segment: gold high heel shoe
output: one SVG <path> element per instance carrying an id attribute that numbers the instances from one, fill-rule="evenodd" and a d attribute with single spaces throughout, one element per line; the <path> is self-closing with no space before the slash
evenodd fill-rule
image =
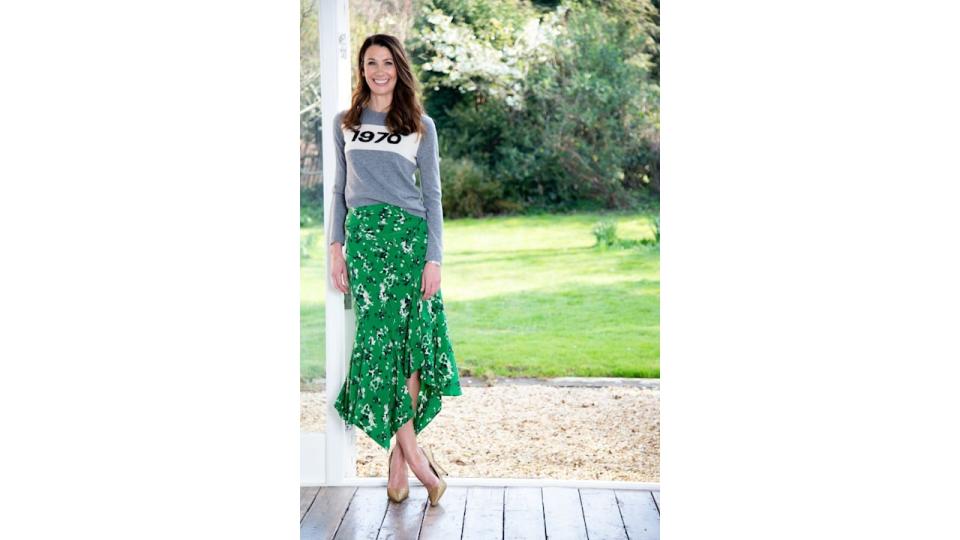
<path id="1" fill-rule="evenodd" d="M 388 498 L 393 501 L 399 503 L 406 499 L 409 495 L 409 487 L 405 487 L 400 489 L 395 489 L 388 486 L 387 491 Z M 392 456 L 397 447 L 395 445 L 390 451 L 388 458 L 388 482 L 389 484 L 390 475 L 392 464 Z"/>
<path id="2" fill-rule="evenodd" d="M 447 475 L 448 473 L 436 463 L 432 451 L 428 448 L 421 448 L 424 454 L 427 458 L 429 464 L 441 482 L 432 489 L 427 490 L 431 506 L 436 506 L 439 500 L 446 490 L 447 484 L 443 477 Z"/>

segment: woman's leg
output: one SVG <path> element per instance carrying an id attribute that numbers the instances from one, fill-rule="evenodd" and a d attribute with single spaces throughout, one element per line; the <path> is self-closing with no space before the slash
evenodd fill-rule
<path id="1" fill-rule="evenodd" d="M 388 478 L 388 487 L 396 489 L 402 488 L 408 486 L 408 467 L 404 457 L 402 448 L 399 444 L 399 437 L 394 448 L 392 459 L 389 470 L 390 474 Z"/>
<path id="2" fill-rule="evenodd" d="M 432 488 L 439 484 L 440 480 L 430 467 L 425 455 L 419 450 L 413 425 L 412 419 L 402 426 L 397 433 L 398 444 L 403 450 L 403 456 L 416 476 L 426 488 Z M 407 387 L 412 399 L 413 411 L 417 412 L 417 399 L 419 394 L 420 384 L 419 370 L 416 370 L 406 382 Z"/>

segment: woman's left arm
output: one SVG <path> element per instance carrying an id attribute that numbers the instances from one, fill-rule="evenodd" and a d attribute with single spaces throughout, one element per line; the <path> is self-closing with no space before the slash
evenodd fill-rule
<path id="1" fill-rule="evenodd" d="M 421 287 L 425 299 L 433 295 L 440 288 L 440 265 L 442 257 L 443 216 L 441 183 L 439 165 L 440 158 L 437 132 L 433 119 L 428 116 L 424 115 L 423 120 L 425 130 L 418 149 L 417 159 L 421 177 L 421 191 L 426 213 L 428 231 L 426 261 L 435 261 L 439 264 L 428 262 L 424 266 Z"/>

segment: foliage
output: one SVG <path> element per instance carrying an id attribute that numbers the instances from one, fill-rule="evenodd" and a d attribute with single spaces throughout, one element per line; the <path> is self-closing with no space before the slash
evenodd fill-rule
<path id="1" fill-rule="evenodd" d="M 596 239 L 596 245 L 601 246 L 611 246 L 617 244 L 616 222 L 609 220 L 604 220 L 599 222 L 593 227 L 592 232 Z"/>
<path id="2" fill-rule="evenodd" d="M 308 227 L 317 224 L 323 224 L 323 184 L 319 183 L 309 187 L 301 187 L 300 194 L 300 227 Z"/>
<path id="3" fill-rule="evenodd" d="M 633 46 L 638 47 L 639 52 L 649 59 L 648 67 L 651 80 L 659 85 L 659 0 L 647 0 L 643 1 L 629 0 L 579 0 L 580 4 L 591 9 L 600 9 L 610 16 L 612 23 L 610 28 L 617 36 L 617 42 L 628 42 Z"/>
<path id="4" fill-rule="evenodd" d="M 536 15 L 533 9 L 517 2 L 489 1 L 480 2 L 432 2 L 433 9 L 421 16 L 421 30 L 408 46 L 420 60 L 421 80 L 425 87 L 438 91 L 442 87 L 455 89 L 462 94 L 470 94 L 481 102 L 487 98 L 503 99 L 511 108 L 521 109 L 525 80 L 532 65 L 549 60 L 552 45 L 562 32 L 561 20 L 566 8 L 562 7 L 542 19 Z"/>
<path id="5" fill-rule="evenodd" d="M 316 0 L 300 0 L 300 139 L 304 141 L 314 141 L 313 126 L 320 113 L 320 76 L 317 11 Z"/>
<path id="6" fill-rule="evenodd" d="M 660 219 L 658 214 L 653 214 L 650 220 L 650 228 L 653 234 L 652 237 L 648 236 L 644 236 L 638 239 L 634 238 L 619 238 L 617 231 L 617 222 L 611 219 L 604 219 L 596 223 L 591 230 L 596 240 L 594 247 L 598 247 L 604 249 L 611 247 L 616 247 L 622 249 L 633 248 L 639 246 L 647 246 L 659 248 L 660 242 Z"/>
<path id="7" fill-rule="evenodd" d="M 597 4 L 564 2 L 540 15 L 519 8 L 511 19 L 515 23 L 513 38 L 503 35 L 502 13 L 483 20 L 484 6 L 504 7 L 512 2 L 482 1 L 442 1 L 445 15 L 429 11 L 422 16 L 423 29 L 411 43 L 417 48 L 429 107 L 443 116 L 436 123 L 452 157 L 468 157 L 504 186 L 504 198 L 528 208 L 572 209 L 586 199 L 598 201 L 605 208 L 632 208 L 642 203 L 647 192 L 659 190 L 659 88 L 651 79 L 649 16 L 654 10 L 648 1 Z M 528 29 L 533 38 L 523 37 Z"/>
<path id="8" fill-rule="evenodd" d="M 441 160 L 440 166 L 441 170 L 444 216 L 453 218 L 466 216 L 479 217 L 489 213 L 496 213 L 502 209 L 500 205 L 502 201 L 503 187 L 497 180 L 491 179 L 484 169 L 468 158 L 447 158 Z"/>

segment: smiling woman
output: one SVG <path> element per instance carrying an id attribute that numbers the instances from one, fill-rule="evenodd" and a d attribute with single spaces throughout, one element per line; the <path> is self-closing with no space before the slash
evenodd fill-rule
<path id="1" fill-rule="evenodd" d="M 458 370 L 449 336 L 440 285 L 443 216 L 436 127 L 417 98 L 417 85 L 401 43 L 393 36 L 377 34 L 366 38 L 356 59 L 360 75 L 349 109 L 335 114 L 333 136 L 337 164 L 333 190 L 332 215 L 329 222 L 330 276 L 335 288 L 356 298 L 357 329 L 346 379 L 338 391 L 334 406 L 345 423 L 357 426 L 386 450 L 392 437 L 396 433 L 397 445 L 388 453 L 388 497 L 398 503 L 408 496 L 407 465 L 427 489 L 431 504 L 435 505 L 445 490 L 444 469 L 434 462 L 432 450 L 418 446 L 416 437 L 441 410 L 442 396 L 461 396 Z M 416 185 L 415 172 L 420 169 L 420 186 Z"/>

